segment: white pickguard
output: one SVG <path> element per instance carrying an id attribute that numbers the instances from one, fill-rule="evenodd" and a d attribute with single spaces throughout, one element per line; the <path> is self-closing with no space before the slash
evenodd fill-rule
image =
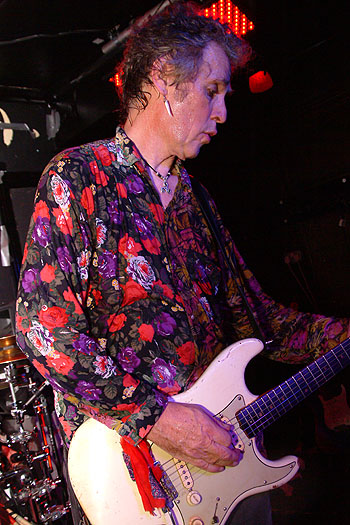
<path id="1" fill-rule="evenodd" d="M 250 495 L 278 487 L 290 480 L 298 471 L 298 459 L 294 456 L 288 456 L 276 461 L 267 460 L 257 449 L 254 438 L 248 439 L 242 431 L 238 430 L 235 447 L 243 449 L 243 458 L 237 467 L 227 468 L 221 473 L 209 473 L 187 464 L 182 468 L 176 466 L 172 457 L 153 444 L 152 451 L 155 457 L 164 467 L 178 493 L 171 512 L 158 511 L 155 517 L 144 511 L 136 484 L 131 479 L 124 463 L 118 434 L 93 419 L 89 419 L 76 431 L 70 446 L 68 462 L 69 474 L 74 491 L 92 525 L 123 525 L 127 523 L 134 525 L 142 524 L 165 525 L 209 525 L 213 523 L 224 524 L 233 508 L 242 500 Z M 246 339 L 228 347 L 218 356 L 194 385 L 188 390 L 173 397 L 175 402 L 200 404 L 212 413 L 232 420 L 238 410 L 256 399 L 247 388 L 244 381 L 244 371 L 248 362 L 262 350 L 263 344 L 255 339 Z"/>

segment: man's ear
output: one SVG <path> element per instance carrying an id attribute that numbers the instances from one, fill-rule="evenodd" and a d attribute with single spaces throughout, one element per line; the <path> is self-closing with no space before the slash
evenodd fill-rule
<path id="1" fill-rule="evenodd" d="M 150 72 L 150 78 L 155 88 L 161 96 L 166 97 L 168 92 L 168 71 L 169 67 L 165 57 L 156 60 L 153 64 L 152 68 Z"/>

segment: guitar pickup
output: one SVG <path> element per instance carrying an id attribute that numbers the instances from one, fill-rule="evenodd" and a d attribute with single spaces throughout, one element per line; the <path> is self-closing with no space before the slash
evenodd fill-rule
<path id="1" fill-rule="evenodd" d="M 183 461 L 173 458 L 173 460 L 182 483 L 185 489 L 190 490 L 193 488 L 194 482 L 192 476 L 188 467 L 186 463 Z"/>

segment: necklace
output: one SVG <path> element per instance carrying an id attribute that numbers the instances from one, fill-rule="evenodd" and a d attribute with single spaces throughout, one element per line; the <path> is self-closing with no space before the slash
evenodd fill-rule
<path id="1" fill-rule="evenodd" d="M 162 175 L 156 170 L 142 157 L 147 166 L 163 181 L 163 184 L 160 190 L 163 193 L 167 192 L 165 193 L 171 194 L 172 191 L 170 187 L 169 186 L 168 180 L 170 176 L 170 169 L 166 175 Z"/>

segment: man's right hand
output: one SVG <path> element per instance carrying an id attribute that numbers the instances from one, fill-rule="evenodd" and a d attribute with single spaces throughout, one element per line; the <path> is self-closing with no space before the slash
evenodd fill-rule
<path id="1" fill-rule="evenodd" d="M 174 457 L 180 459 L 209 472 L 222 472 L 226 466 L 237 466 L 243 454 L 233 447 L 229 430 L 230 426 L 216 419 L 207 412 L 201 406 L 174 402 L 169 402 L 161 416 L 148 434 L 147 438 Z"/>

